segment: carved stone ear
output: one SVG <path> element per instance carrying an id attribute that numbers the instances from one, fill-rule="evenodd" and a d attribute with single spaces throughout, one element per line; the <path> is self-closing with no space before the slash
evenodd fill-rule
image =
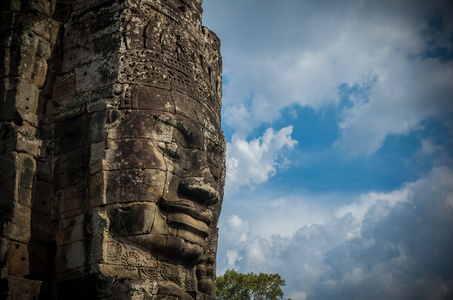
<path id="1" fill-rule="evenodd" d="M 197 275 L 198 286 L 198 290 L 208 295 L 213 296 L 215 295 L 215 287 L 214 283 L 213 278 L 212 266 L 208 266 L 206 263 L 202 263 L 197 265 L 196 275 Z"/>
<path id="2" fill-rule="evenodd" d="M 110 221 L 110 234 L 113 236 L 131 236 L 150 233 L 153 225 L 154 216 L 156 211 L 156 205 L 153 203 L 131 203 L 133 204 L 120 205 L 116 205 L 110 209 L 109 208 L 108 214 Z"/>

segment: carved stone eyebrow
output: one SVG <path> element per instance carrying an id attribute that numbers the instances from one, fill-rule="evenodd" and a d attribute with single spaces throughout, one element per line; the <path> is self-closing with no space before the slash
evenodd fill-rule
<path id="1" fill-rule="evenodd" d="M 192 144 L 196 142 L 196 136 L 190 128 L 180 120 L 164 115 L 153 115 L 152 117 L 154 120 L 159 121 L 172 126 L 179 130 L 187 143 Z"/>
<path id="2" fill-rule="evenodd" d="M 206 151 L 214 155 L 223 155 L 224 151 L 223 147 L 222 147 L 215 142 L 210 139 L 207 139 L 206 146 Z"/>

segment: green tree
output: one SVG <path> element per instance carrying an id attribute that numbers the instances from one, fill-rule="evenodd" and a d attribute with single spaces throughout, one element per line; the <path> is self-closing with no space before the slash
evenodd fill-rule
<path id="1" fill-rule="evenodd" d="M 250 273 L 246 274 L 238 273 L 233 270 L 227 270 L 223 276 L 217 276 L 216 287 L 217 299 L 222 300 L 274 300 L 283 299 L 283 294 L 281 287 L 285 285 L 285 280 L 278 274 L 270 274 L 262 273 L 258 274 Z"/>

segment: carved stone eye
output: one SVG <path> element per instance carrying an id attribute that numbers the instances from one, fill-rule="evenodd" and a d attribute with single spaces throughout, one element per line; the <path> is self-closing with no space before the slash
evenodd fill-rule
<path id="1" fill-rule="evenodd" d="M 217 181 L 220 177 L 220 172 L 219 168 L 211 163 L 208 163 L 208 166 L 211 174 L 215 181 Z"/>
<path id="2" fill-rule="evenodd" d="M 181 159 L 180 150 L 177 144 L 173 143 L 161 143 L 160 145 L 159 143 L 159 147 L 163 152 L 164 154 L 174 159 Z"/>

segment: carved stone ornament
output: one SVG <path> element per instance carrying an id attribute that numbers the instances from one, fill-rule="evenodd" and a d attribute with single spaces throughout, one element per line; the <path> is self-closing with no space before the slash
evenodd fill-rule
<path id="1" fill-rule="evenodd" d="M 217 225 L 221 208 L 225 175 L 225 142 L 220 122 L 222 84 L 220 42 L 216 35 L 201 24 L 202 0 L 4 0 L 0 5 L 0 10 L 5 21 L 0 28 L 1 51 L 0 120 L 0 196 L 0 299 L 215 299 L 215 262 L 218 239 Z"/>

